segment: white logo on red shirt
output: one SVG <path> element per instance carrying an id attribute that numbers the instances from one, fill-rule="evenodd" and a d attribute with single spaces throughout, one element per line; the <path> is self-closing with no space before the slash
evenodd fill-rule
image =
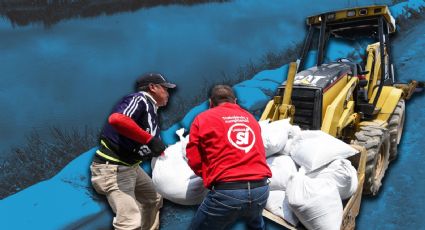
<path id="1" fill-rule="evenodd" d="M 255 142 L 255 135 L 252 129 L 248 126 L 246 124 L 236 123 L 229 128 L 228 133 L 228 139 L 229 141 L 233 146 L 237 148 L 245 151 L 245 153 L 249 152 L 253 146 Z"/>

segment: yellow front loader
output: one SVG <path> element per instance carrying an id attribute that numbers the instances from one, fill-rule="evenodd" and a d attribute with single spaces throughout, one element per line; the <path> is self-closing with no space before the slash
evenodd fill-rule
<path id="1" fill-rule="evenodd" d="M 290 64 L 287 79 L 279 88 L 277 94 L 267 105 L 260 120 L 270 119 L 272 121 L 288 118 L 303 129 L 314 130 L 321 130 L 344 141 L 349 144 L 355 145 L 361 151 L 355 160 L 351 159 L 358 171 L 360 189 L 347 203 L 344 210 L 344 219 L 342 229 L 353 229 L 358 212 L 362 193 L 373 195 L 377 195 L 390 160 L 396 159 L 398 145 L 402 134 L 405 114 L 405 100 L 410 98 L 414 92 L 423 88 L 424 83 L 413 81 L 409 83 L 396 83 L 390 53 L 390 44 L 389 35 L 396 31 L 395 20 L 391 15 L 387 6 L 369 6 L 329 12 L 307 18 L 307 24 L 309 28 L 300 59 Z M 324 63 L 324 56 L 326 45 L 330 38 L 339 38 L 358 39 L 366 36 L 373 38 L 377 41 L 367 46 L 366 50 L 367 58 L 363 66 L 344 57 L 332 62 Z M 303 69 L 305 60 L 312 46 L 312 41 L 318 41 L 317 50 L 316 65 L 307 69 Z M 276 218 L 266 211 L 265 216 L 271 219 Z"/>

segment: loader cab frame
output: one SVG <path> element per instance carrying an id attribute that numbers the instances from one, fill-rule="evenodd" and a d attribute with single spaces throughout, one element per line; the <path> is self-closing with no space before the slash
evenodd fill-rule
<path id="1" fill-rule="evenodd" d="M 325 13 L 307 18 L 308 32 L 301 53 L 297 72 L 303 70 L 306 58 L 312 46 L 313 41 L 317 41 L 317 59 L 316 66 L 322 66 L 324 59 L 324 54 L 330 37 L 342 38 L 352 40 L 359 37 L 371 37 L 379 42 L 380 67 L 380 80 L 368 90 L 373 90 L 378 87 L 377 93 L 372 102 L 369 102 L 367 96 L 364 98 L 364 92 L 370 84 L 371 79 L 361 79 L 357 90 L 358 94 L 355 107 L 357 112 L 363 115 L 364 119 L 373 119 L 379 113 L 380 109 L 376 106 L 382 90 L 385 85 L 392 85 L 395 81 L 392 62 L 390 54 L 390 43 L 389 34 L 395 32 L 395 22 L 389 11 L 388 6 L 372 6 L 368 7 L 362 7 Z M 359 71 L 358 75 L 363 75 L 368 73 Z"/>

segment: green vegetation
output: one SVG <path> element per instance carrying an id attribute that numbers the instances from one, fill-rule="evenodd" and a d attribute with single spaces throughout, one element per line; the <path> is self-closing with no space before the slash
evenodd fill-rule
<path id="1" fill-rule="evenodd" d="M 205 82 L 202 89 L 197 91 L 197 96 L 189 93 L 186 97 L 172 96 L 170 103 L 164 110 L 160 116 L 161 129 L 166 129 L 183 118 L 186 113 L 195 106 L 207 100 L 209 91 L 211 87 L 217 84 L 227 84 L 232 86 L 240 82 L 250 79 L 258 73 L 264 70 L 268 70 L 278 68 L 291 61 L 296 60 L 300 52 L 302 45 L 300 44 L 294 44 L 292 48 L 276 52 L 271 51 L 264 55 L 259 61 L 255 62 L 251 61 L 247 64 L 239 67 L 235 73 L 229 74 L 223 72 L 217 74 L 216 81 L 209 81 Z"/>
<path id="2" fill-rule="evenodd" d="M 398 34 L 402 34 L 404 32 L 408 31 L 413 26 L 417 24 L 422 23 L 425 18 L 425 7 L 422 6 L 417 10 L 410 9 L 406 7 L 405 8 L 406 13 L 405 13 L 397 18 L 398 32 Z"/>
<path id="3" fill-rule="evenodd" d="M 27 138 L 27 141 L 24 146 L 13 148 L 11 154 L 0 163 L 1 176 L 0 199 L 13 194 L 40 181 L 48 179 L 52 177 L 72 160 L 93 147 L 97 145 L 97 132 L 86 127 L 81 131 L 77 129 L 66 130 L 53 126 L 50 130 L 50 138 L 41 137 L 37 131 L 33 131 Z"/>

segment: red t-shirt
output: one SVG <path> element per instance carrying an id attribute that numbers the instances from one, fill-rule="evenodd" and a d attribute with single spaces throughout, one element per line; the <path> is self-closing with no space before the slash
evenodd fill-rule
<path id="1" fill-rule="evenodd" d="M 254 117 L 248 112 L 237 105 L 232 103 L 224 103 L 200 114 L 195 118 L 191 126 L 190 133 L 189 142 L 186 149 L 187 152 L 188 164 L 197 175 L 202 177 L 204 182 L 205 187 L 209 188 L 213 184 L 217 182 L 245 181 L 258 180 L 265 178 L 270 178 L 272 174 L 266 162 L 265 151 L 261 135 L 260 126 Z"/>

